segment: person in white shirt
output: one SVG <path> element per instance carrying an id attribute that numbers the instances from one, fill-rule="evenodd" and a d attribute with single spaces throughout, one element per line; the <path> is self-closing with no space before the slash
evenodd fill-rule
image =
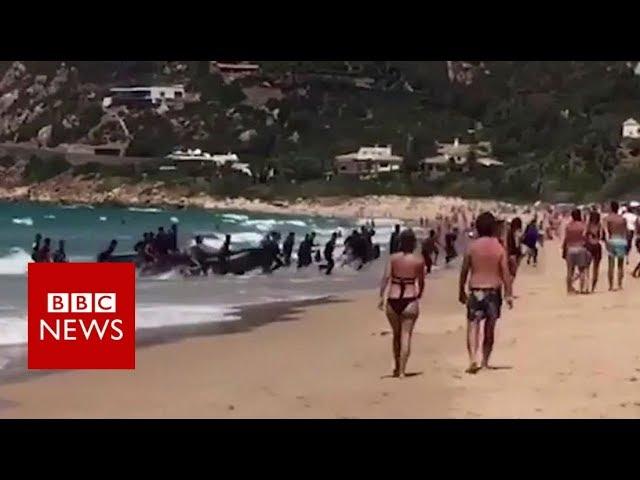
<path id="1" fill-rule="evenodd" d="M 627 226 L 627 265 L 629 262 L 629 256 L 632 248 L 633 240 L 638 224 L 638 216 L 635 212 L 636 209 L 632 207 L 629 207 L 622 213 L 622 215 L 626 222 Z"/>

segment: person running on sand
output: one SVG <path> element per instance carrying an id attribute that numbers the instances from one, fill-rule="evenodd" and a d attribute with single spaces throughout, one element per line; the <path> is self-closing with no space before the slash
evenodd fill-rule
<path id="1" fill-rule="evenodd" d="M 438 248 L 439 244 L 436 238 L 436 233 L 433 229 L 429 231 L 429 236 L 423 240 L 421 248 L 422 253 L 426 268 L 426 273 L 430 275 L 433 265 L 437 264 L 436 263 L 438 254 Z M 435 260 L 431 257 L 435 254 Z"/>
<path id="2" fill-rule="evenodd" d="M 527 247 L 527 251 L 526 255 L 527 259 L 527 265 L 533 264 L 533 266 L 537 266 L 538 249 L 537 245 L 540 240 L 540 234 L 538 228 L 537 222 L 537 218 L 534 217 L 532 221 L 528 225 L 525 231 L 524 235 L 522 239 L 522 243 Z"/>
<path id="3" fill-rule="evenodd" d="M 425 265 L 421 256 L 414 254 L 417 242 L 414 232 L 408 228 L 400 233 L 400 252 L 391 255 L 381 280 L 379 308 L 385 312 L 392 329 L 392 342 L 394 362 L 393 377 L 403 378 L 406 374 L 406 367 L 410 352 L 412 335 L 415 323 L 419 315 L 419 301 L 422 296 L 424 288 L 424 273 Z M 386 293 L 386 307 L 383 306 Z"/>
<path id="4" fill-rule="evenodd" d="M 627 252 L 627 227 L 626 220 L 618 213 L 619 205 L 616 201 L 612 201 L 610 205 L 610 211 L 605 220 L 605 225 L 606 245 L 608 253 L 608 272 L 609 290 L 613 292 L 613 286 L 615 263 L 617 263 L 618 269 L 618 289 L 622 289 L 622 285 L 624 274 L 624 262 Z"/>
<path id="5" fill-rule="evenodd" d="M 456 227 L 454 229 L 448 232 L 445 236 L 445 258 L 446 264 L 449 264 L 452 260 L 458 256 L 455 246 L 455 243 L 457 239 L 458 233 Z"/>
<path id="6" fill-rule="evenodd" d="M 600 213 L 596 210 L 591 210 L 586 228 L 585 234 L 586 240 L 585 247 L 590 253 L 592 261 L 591 288 L 591 292 L 595 291 L 599 276 L 599 270 L 602 257 L 602 246 L 601 241 L 604 237 L 604 232 L 602 227 Z"/>
<path id="7" fill-rule="evenodd" d="M 591 256 L 585 245 L 586 240 L 585 235 L 586 226 L 582 220 L 580 209 L 574 209 L 571 213 L 572 220 L 566 225 L 564 240 L 562 244 L 562 258 L 566 260 L 567 269 L 566 282 L 567 293 L 572 294 L 577 293 L 573 286 L 575 269 L 577 268 L 580 281 L 580 293 L 588 293 L 586 282 L 586 275 L 591 260 Z"/>
<path id="8" fill-rule="evenodd" d="M 518 268 L 523 255 L 522 252 L 521 242 L 522 228 L 522 220 L 518 217 L 516 217 L 511 220 L 507 234 L 506 242 L 510 272 L 512 277 L 516 277 Z"/>
<path id="9" fill-rule="evenodd" d="M 481 368 L 489 368 L 489 361 L 493 348 L 496 322 L 501 316 L 502 296 L 503 288 L 509 308 L 513 308 L 512 281 L 508 267 L 507 253 L 496 237 L 496 219 L 489 211 L 478 216 L 476 223 L 478 238 L 470 243 L 462 264 L 459 281 L 459 302 L 467 307 L 467 347 L 469 358 L 469 364 L 468 373 L 475 373 Z M 482 360 L 479 367 L 477 359 L 481 326 L 484 320 L 483 333 Z M 467 295 L 467 279 L 469 292 Z"/>

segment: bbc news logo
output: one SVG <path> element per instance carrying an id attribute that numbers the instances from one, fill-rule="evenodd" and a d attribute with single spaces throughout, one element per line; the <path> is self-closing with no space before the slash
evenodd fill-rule
<path id="1" fill-rule="evenodd" d="M 28 369 L 133 369 L 135 365 L 135 269 L 132 263 L 31 263 L 28 270 Z"/>

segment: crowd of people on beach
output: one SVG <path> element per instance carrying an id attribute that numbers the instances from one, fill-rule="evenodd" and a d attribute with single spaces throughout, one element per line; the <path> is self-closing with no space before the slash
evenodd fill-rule
<path id="1" fill-rule="evenodd" d="M 413 228 L 403 229 L 398 224 L 390 238 L 390 257 L 381 280 L 379 306 L 385 313 L 392 330 L 392 347 L 394 363 L 393 377 L 404 377 L 410 352 L 413 329 L 420 312 L 420 303 L 425 287 L 425 282 L 437 261 L 440 248 L 444 245 L 446 264 L 459 255 L 455 246 L 461 244 L 465 251 L 460 269 L 458 300 L 466 308 L 467 330 L 468 373 L 476 373 L 482 369 L 491 369 L 489 361 L 493 350 L 496 323 L 501 316 L 503 301 L 512 309 L 514 302 L 514 283 L 523 258 L 532 268 L 538 265 L 539 250 L 548 240 L 561 239 L 561 255 L 566 263 L 566 288 L 569 295 L 592 293 L 597 288 L 601 260 L 604 252 L 608 254 L 608 281 L 609 291 L 623 288 L 625 258 L 627 264 L 635 240 L 635 247 L 640 254 L 640 204 L 634 202 L 621 206 L 613 200 L 609 205 L 595 205 L 569 208 L 543 207 L 538 204 L 522 210 L 523 216 L 509 215 L 500 219 L 490 212 L 471 212 L 464 207 L 454 208 L 449 215 L 437 217 L 433 220 L 420 218 L 416 230 L 424 235 L 420 241 Z M 631 273 L 636 278 L 640 277 L 640 262 Z M 531 217 L 525 227 L 522 219 L 525 214 Z"/>
<path id="2" fill-rule="evenodd" d="M 233 255 L 248 250 L 257 250 L 260 255 L 260 263 L 263 273 L 271 273 L 280 268 L 291 266 L 296 242 L 296 234 L 290 231 L 282 243 L 280 232 L 274 231 L 267 233 L 255 249 L 232 250 L 232 234 L 226 234 L 220 248 L 213 248 L 206 244 L 204 235 L 196 235 L 191 246 L 180 249 L 178 242 L 178 226 L 174 223 L 167 230 L 162 226 L 158 227 L 157 232 L 144 232 L 133 248 L 135 255 L 115 255 L 118 242 L 115 238 L 96 257 L 96 262 L 133 261 L 144 271 L 160 265 L 170 265 L 174 263 L 183 265 L 182 273 L 191 276 L 208 275 L 215 263 L 215 274 L 228 274 L 230 260 Z M 323 248 L 316 242 L 316 232 L 308 232 L 299 243 L 297 251 L 297 269 L 303 269 L 316 263 L 320 271 L 327 275 L 331 275 L 336 265 L 334 254 L 338 241 L 342 236 L 342 230 L 333 232 Z M 374 244 L 375 228 L 373 221 L 357 230 L 353 230 L 344 240 L 344 249 L 341 266 L 351 265 L 358 271 L 367 263 L 379 257 L 380 247 Z M 67 262 L 64 246 L 64 240 L 60 240 L 58 251 L 51 252 L 51 239 L 42 237 L 38 232 L 32 248 L 32 260 L 36 262 Z"/>

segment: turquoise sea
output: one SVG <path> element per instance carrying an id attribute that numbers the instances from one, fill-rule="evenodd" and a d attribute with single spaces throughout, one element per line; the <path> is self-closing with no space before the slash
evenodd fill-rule
<path id="1" fill-rule="evenodd" d="M 238 248 L 256 245 L 266 233 L 276 230 L 284 234 L 295 231 L 298 242 L 307 232 L 316 231 L 318 244 L 322 246 L 334 230 L 342 230 L 344 238 L 357 222 L 340 219 L 304 216 L 268 215 L 243 212 L 216 212 L 192 209 L 166 210 L 155 208 L 127 208 L 55 205 L 22 203 L 0 203 L 0 345 L 22 345 L 26 340 L 26 273 L 32 243 L 36 232 L 51 238 L 54 250 L 59 239 L 65 239 L 67 256 L 72 261 L 90 261 L 115 238 L 119 242 L 117 252 L 128 253 L 144 231 L 156 231 L 159 226 L 167 227 L 176 222 L 179 228 L 179 245 L 186 246 L 191 242 L 195 233 L 209 233 L 211 246 L 219 246 L 226 233 L 232 234 L 232 246 Z M 251 304 L 320 298 L 356 289 L 374 288 L 378 280 L 383 262 L 378 260 L 358 273 L 348 266 L 337 267 L 331 277 L 321 274 L 316 265 L 300 270 L 294 268 L 282 269 L 268 276 L 253 272 L 242 276 L 232 276 L 185 279 L 172 273 L 160 277 L 137 281 L 137 305 L 136 328 L 141 329 L 235 320 L 240 307 Z M 375 241 L 385 249 L 392 227 L 391 220 L 377 225 Z M 340 255 L 342 248 L 340 243 L 336 249 L 336 258 Z M 0 352 L 0 369 L 3 361 Z"/>

